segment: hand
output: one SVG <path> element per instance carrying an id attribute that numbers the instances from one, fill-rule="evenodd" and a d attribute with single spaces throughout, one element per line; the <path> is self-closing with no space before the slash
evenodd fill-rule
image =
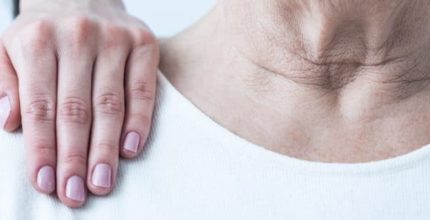
<path id="1" fill-rule="evenodd" d="M 112 191 L 115 183 L 119 154 L 127 158 L 135 157 L 142 149 L 150 129 L 156 86 L 156 75 L 159 56 L 157 40 L 147 27 L 137 19 L 127 15 L 121 2 L 117 0 L 98 1 L 94 0 L 81 1 L 59 0 L 22 0 L 21 5 L 21 14 L 6 31 L 1 40 L 0 49 L 0 124 L 6 131 L 12 131 L 18 128 L 22 116 L 22 124 L 27 151 L 29 173 L 32 184 L 40 192 L 50 194 L 56 190 L 61 201 L 71 207 L 81 207 L 86 199 L 86 187 L 95 195 L 105 195 Z"/>

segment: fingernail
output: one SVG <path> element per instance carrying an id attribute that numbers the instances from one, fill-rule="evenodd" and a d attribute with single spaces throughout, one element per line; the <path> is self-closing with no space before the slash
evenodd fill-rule
<path id="1" fill-rule="evenodd" d="M 84 182 L 82 178 L 77 176 L 73 176 L 69 178 L 66 185 L 66 197 L 67 197 L 72 200 L 80 202 L 84 202 L 85 200 L 86 195 L 84 186 Z"/>
<path id="2" fill-rule="evenodd" d="M 38 187 L 42 190 L 47 193 L 52 193 L 55 189 L 55 173 L 53 168 L 49 166 L 43 166 L 39 171 L 37 177 L 37 181 Z"/>
<path id="3" fill-rule="evenodd" d="M 94 169 L 92 177 L 92 181 L 93 185 L 98 186 L 96 187 L 110 188 L 111 186 L 112 171 L 111 167 L 107 164 L 98 164 Z"/>
<path id="4" fill-rule="evenodd" d="M 5 97 L 0 98 L 0 125 L 4 128 L 9 117 L 11 109 L 11 105 L 8 96 L 3 96 Z"/>
<path id="5" fill-rule="evenodd" d="M 138 133 L 134 132 L 129 132 L 126 137 L 124 143 L 123 148 L 128 151 L 130 151 L 134 153 L 136 153 L 138 150 L 139 145 L 140 141 L 140 136 Z"/>

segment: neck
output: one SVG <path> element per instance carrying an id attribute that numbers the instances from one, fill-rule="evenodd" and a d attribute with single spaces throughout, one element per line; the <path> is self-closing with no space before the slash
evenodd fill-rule
<path id="1" fill-rule="evenodd" d="M 427 0 L 405 1 L 400 0 L 386 1 L 340 1 L 246 0 L 220 0 L 215 10 L 198 24 L 165 44 L 166 51 L 162 57 L 162 69 L 179 89 L 209 115 L 222 124 L 248 139 L 276 151 L 307 159 L 350 162 L 385 158 L 405 152 L 405 142 L 410 151 L 429 142 L 430 127 L 422 119 L 430 110 L 430 102 L 422 102 L 430 99 L 430 93 L 427 89 L 430 67 L 430 4 Z M 371 149 L 376 145 L 392 147 L 393 151 L 382 149 L 366 151 L 366 145 Z M 384 155 L 367 155 L 366 152 L 385 152 Z M 356 153 L 355 145 L 364 151 L 364 156 Z M 239 105 L 240 109 L 225 113 L 225 109 L 235 109 Z M 401 140 L 391 138 L 397 135 L 402 136 Z M 350 158 L 351 152 L 355 152 L 356 158 Z M 337 154 L 326 153 L 333 149 Z M 250 118 L 250 114 L 260 116 Z M 412 127 L 410 121 L 416 122 Z M 175 73 L 176 77 L 168 73 Z M 325 158 L 320 155 L 331 156 Z"/>
<path id="2" fill-rule="evenodd" d="M 379 75 L 378 79 L 388 81 L 406 78 L 410 81 L 422 77 L 419 68 L 427 68 L 430 52 L 430 3 L 425 0 L 404 1 L 400 0 L 388 1 L 357 1 L 353 0 L 317 1 L 273 0 L 262 1 L 256 0 L 245 3 L 241 0 L 227 1 L 221 3 L 228 28 L 236 48 L 243 55 L 251 62 L 269 72 L 276 73 L 299 83 L 321 86 L 328 89 L 338 89 L 353 81 L 360 72 L 371 70 L 384 73 Z"/>
<path id="3" fill-rule="evenodd" d="M 360 1 L 350 0 L 320 1 L 270 0 L 264 1 L 254 0 L 245 4 L 242 0 L 222 1 L 219 10 L 223 13 L 225 30 L 236 51 L 244 60 L 259 69 L 260 75 L 263 71 L 268 79 L 275 79 L 280 82 L 285 81 L 282 86 L 289 83 L 293 87 L 299 87 L 305 91 L 322 93 L 336 99 L 337 104 L 345 109 L 347 116 L 352 113 L 348 107 L 354 108 L 354 112 L 365 111 L 382 102 L 396 102 L 421 92 L 429 84 L 430 68 L 430 3 L 425 0 L 404 1 L 400 0 L 380 1 Z M 347 101 L 355 97 L 356 105 L 351 106 Z M 362 100 L 366 100 L 366 104 L 359 102 L 358 97 Z M 364 109 L 356 109 L 359 105 Z"/>

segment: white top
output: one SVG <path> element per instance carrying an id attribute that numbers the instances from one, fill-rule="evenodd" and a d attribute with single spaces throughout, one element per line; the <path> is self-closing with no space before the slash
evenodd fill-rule
<path id="1" fill-rule="evenodd" d="M 115 192 L 106 198 L 92 197 L 83 209 L 70 209 L 61 204 L 57 199 L 37 193 L 30 185 L 26 175 L 25 167 L 24 146 L 21 134 L 0 133 L 0 220 L 22 219 L 53 220 L 83 219 L 116 220 L 145 219 L 149 220 L 166 219 L 292 219 L 430 219 L 430 145 L 408 154 L 392 159 L 376 162 L 356 164 L 329 164 L 299 160 L 271 152 L 238 137 L 209 119 L 178 92 L 161 74 L 159 80 L 158 104 L 152 137 L 145 154 L 138 159 L 130 162 L 121 161 L 119 181 Z"/>

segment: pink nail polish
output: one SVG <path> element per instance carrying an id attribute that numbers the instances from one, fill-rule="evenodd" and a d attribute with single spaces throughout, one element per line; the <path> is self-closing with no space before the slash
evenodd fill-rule
<path id="1" fill-rule="evenodd" d="M 0 98 L 0 127 L 1 125 L 3 129 L 4 128 L 9 117 L 11 110 L 11 105 L 8 96 L 3 96 L 5 97 Z"/>
<path id="2" fill-rule="evenodd" d="M 140 136 L 138 133 L 134 132 L 129 132 L 126 137 L 124 141 L 123 148 L 128 151 L 130 151 L 134 153 L 136 153 L 138 150 L 140 142 Z"/>
<path id="3" fill-rule="evenodd" d="M 111 187 L 112 171 L 111 167 L 107 164 L 98 164 L 94 169 L 92 177 L 92 184 L 98 187 L 109 188 Z"/>
<path id="4" fill-rule="evenodd" d="M 55 189 L 55 173 L 53 168 L 49 166 L 43 166 L 39 171 L 37 177 L 37 181 L 38 187 L 46 193 L 52 193 Z"/>
<path id="5" fill-rule="evenodd" d="M 73 176 L 69 178 L 66 185 L 66 197 L 67 197 L 72 200 L 79 202 L 84 202 L 85 200 L 86 194 L 84 186 L 84 182 L 82 178 L 77 176 Z"/>

